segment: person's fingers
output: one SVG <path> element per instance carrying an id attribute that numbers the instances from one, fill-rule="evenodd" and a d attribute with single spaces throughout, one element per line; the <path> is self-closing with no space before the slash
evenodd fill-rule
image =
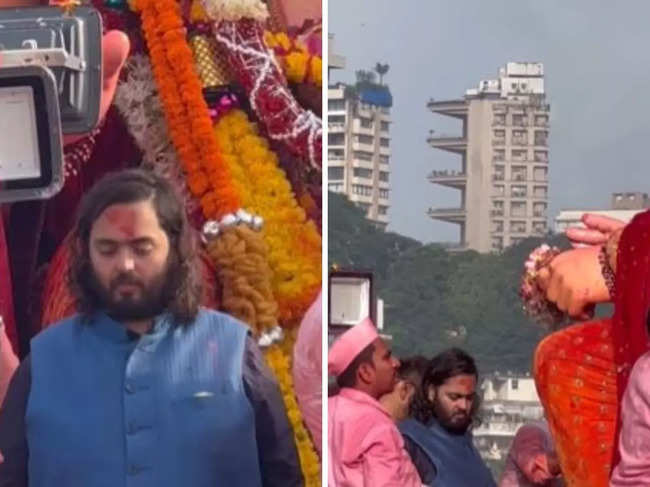
<path id="1" fill-rule="evenodd" d="M 568 239 L 574 244 L 601 245 L 607 242 L 608 235 L 597 229 L 589 229 L 574 227 L 569 227 L 565 233 Z"/>
<path id="2" fill-rule="evenodd" d="M 602 215 L 590 213 L 585 213 L 582 217 L 582 222 L 589 228 L 601 231 L 601 232 L 609 234 L 626 224 L 622 221 L 617 219 Z"/>
<path id="3" fill-rule="evenodd" d="M 118 30 L 113 30 L 108 32 L 104 35 L 102 40 L 103 70 L 103 89 L 107 90 L 116 85 L 121 69 L 126 61 L 130 48 L 130 42 L 128 37 L 125 33 Z"/>

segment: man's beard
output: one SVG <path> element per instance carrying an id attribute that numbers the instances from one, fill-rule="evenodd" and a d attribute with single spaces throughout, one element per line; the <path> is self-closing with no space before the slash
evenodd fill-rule
<path id="1" fill-rule="evenodd" d="M 456 415 L 450 414 L 435 402 L 433 406 L 434 415 L 438 422 L 444 429 L 453 434 L 461 435 L 467 432 L 471 424 L 472 420 L 471 413 L 466 415 L 464 414 L 458 414 Z"/>
<path id="2" fill-rule="evenodd" d="M 96 297 L 100 308 L 113 319 L 120 322 L 135 321 L 150 319 L 162 313 L 168 306 L 178 287 L 178 279 L 173 277 L 178 275 L 178 265 L 173 265 L 168 262 L 164 269 L 159 275 L 155 276 L 147 286 L 131 273 L 125 272 L 118 275 L 109 283 L 108 289 L 100 283 L 94 271 L 90 270 L 90 281 L 92 290 Z M 139 288 L 139 297 L 124 295 L 118 298 L 116 290 L 121 285 L 129 285 Z"/>

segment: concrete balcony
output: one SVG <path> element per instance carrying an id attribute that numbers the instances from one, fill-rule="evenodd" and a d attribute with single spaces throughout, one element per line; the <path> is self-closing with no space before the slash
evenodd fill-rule
<path id="1" fill-rule="evenodd" d="M 430 100 L 427 104 L 428 109 L 435 113 L 462 119 L 466 118 L 468 113 L 468 104 L 466 100 L 462 99 L 453 100 L 439 101 Z"/>
<path id="2" fill-rule="evenodd" d="M 464 137 L 458 137 L 442 135 L 440 136 L 430 135 L 427 139 L 427 141 L 432 147 L 451 152 L 462 154 L 467 150 L 467 139 Z"/>
<path id="3" fill-rule="evenodd" d="M 464 223 L 466 219 L 466 212 L 465 208 L 460 207 L 458 208 L 431 208 L 426 212 L 430 218 L 444 221 L 452 223 Z"/>
<path id="4" fill-rule="evenodd" d="M 432 183 L 454 188 L 464 188 L 467 184 L 467 174 L 460 171 L 439 170 L 433 170 L 428 176 L 428 180 Z"/>

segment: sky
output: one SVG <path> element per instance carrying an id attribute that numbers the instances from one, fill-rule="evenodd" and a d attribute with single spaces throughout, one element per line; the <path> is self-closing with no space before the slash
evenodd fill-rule
<path id="1" fill-rule="evenodd" d="M 475 88 L 481 79 L 496 79 L 499 68 L 509 61 L 544 62 L 547 101 L 551 104 L 549 147 L 549 216 L 552 220 L 562 208 L 609 208 L 612 191 L 650 191 L 650 27 L 650 2 L 639 0 L 612 2 L 588 0 L 489 0 L 329 0 L 329 32 L 335 36 L 334 51 L 346 57 L 347 69 L 332 72 L 330 82 L 353 82 L 356 69 L 372 69 L 377 62 L 388 63 L 391 69 L 384 79 L 393 93 L 390 216 L 389 229 L 425 242 L 459 240 L 458 226 L 432 220 L 425 215 L 428 208 L 460 206 L 460 191 L 428 183 L 426 177 L 433 169 L 460 169 L 460 156 L 429 147 L 425 140 L 431 128 L 439 134 L 460 134 L 460 121 L 432 113 L 425 108 L 430 97 L 439 100 L 461 98 L 467 88 Z"/>

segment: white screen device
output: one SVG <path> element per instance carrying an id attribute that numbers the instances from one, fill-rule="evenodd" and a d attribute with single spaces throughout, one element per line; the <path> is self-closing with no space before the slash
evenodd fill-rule
<path id="1" fill-rule="evenodd" d="M 0 134 L 0 181 L 8 181 L 37 178 L 41 178 L 41 168 L 35 112 L 34 92 L 31 86 L 0 87 Z"/>

